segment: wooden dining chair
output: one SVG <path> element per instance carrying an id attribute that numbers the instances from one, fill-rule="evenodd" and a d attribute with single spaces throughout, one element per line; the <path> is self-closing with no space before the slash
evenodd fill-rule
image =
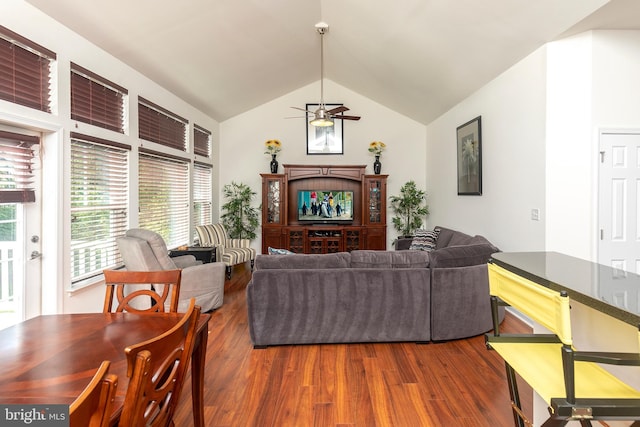
<path id="1" fill-rule="evenodd" d="M 173 416 L 180 397 L 182 387 L 193 349 L 196 330 L 200 314 L 200 307 L 195 305 L 195 299 L 192 298 L 187 312 L 175 326 L 168 331 L 152 339 L 125 348 L 128 366 L 127 373 L 129 381 L 119 427 L 158 426 L 173 426 Z"/>
<path id="2" fill-rule="evenodd" d="M 105 427 L 109 425 L 112 410 L 111 410 L 114 399 L 117 386 L 117 376 L 108 373 L 110 361 L 103 361 L 98 370 L 88 385 L 83 391 L 69 407 L 70 427 Z"/>
<path id="3" fill-rule="evenodd" d="M 148 271 L 104 270 L 106 290 L 103 312 L 108 313 L 113 311 L 118 312 L 125 311 L 135 313 L 160 312 L 177 312 L 179 299 L 181 276 L 181 270 Z M 114 294 L 117 299 L 117 305 L 114 309 Z M 140 301 L 139 305 L 132 305 L 132 301 Z M 149 299 L 144 300 L 145 296 Z"/>

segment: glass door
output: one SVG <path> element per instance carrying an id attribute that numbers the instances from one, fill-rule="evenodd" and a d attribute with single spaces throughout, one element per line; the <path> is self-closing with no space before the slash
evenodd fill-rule
<path id="1" fill-rule="evenodd" d="M 26 319 L 40 314 L 42 301 L 40 240 L 41 224 L 41 178 L 40 146 L 36 143 L 33 147 L 33 156 L 30 169 L 29 188 L 33 189 L 35 200 L 31 198 L 22 202 L 8 201 L 12 196 L 1 195 L 4 203 L 0 203 L 0 330 Z M 10 169 L 21 170 L 19 166 L 12 165 L 11 145 L 4 144 L 0 151 L 1 171 L 6 178 L 11 174 Z M 12 185 L 11 178 L 2 181 L 4 192 L 21 188 L 18 177 Z M 6 132 L 1 137 L 8 139 Z"/>

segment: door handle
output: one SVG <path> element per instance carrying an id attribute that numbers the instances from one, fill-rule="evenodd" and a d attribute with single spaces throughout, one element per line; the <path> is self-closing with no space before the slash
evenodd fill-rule
<path id="1" fill-rule="evenodd" d="M 30 259 L 33 260 L 37 258 L 38 258 L 42 257 L 42 253 L 38 252 L 40 251 L 33 251 L 31 253 Z"/>

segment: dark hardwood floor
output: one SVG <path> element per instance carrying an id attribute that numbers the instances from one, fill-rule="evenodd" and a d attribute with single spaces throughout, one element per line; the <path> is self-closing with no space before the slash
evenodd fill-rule
<path id="1" fill-rule="evenodd" d="M 224 305 L 212 314 L 207 352 L 204 405 L 206 426 L 337 426 L 409 426 L 513 426 L 503 362 L 497 354 L 485 348 L 483 336 L 442 343 L 419 344 L 411 343 L 283 346 L 254 350 L 250 341 L 247 322 L 245 287 L 250 278 L 249 267 L 236 267 L 231 280 L 226 280 Z M 190 378 L 185 384 L 175 422 L 178 427 L 192 425 Z M 503 327 L 503 332 L 524 332 L 529 328 L 513 316 L 507 315 Z M 521 391 L 526 413 L 531 414 L 532 391 L 524 384 Z"/>

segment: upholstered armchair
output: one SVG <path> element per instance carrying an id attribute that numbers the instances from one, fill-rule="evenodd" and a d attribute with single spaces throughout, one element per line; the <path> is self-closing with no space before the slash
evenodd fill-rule
<path id="1" fill-rule="evenodd" d="M 251 248 L 249 239 L 233 239 L 229 238 L 223 224 L 210 224 L 208 225 L 196 226 L 196 228 L 201 246 L 210 247 L 216 247 L 216 257 L 217 261 L 221 261 L 226 265 L 227 278 L 231 279 L 232 269 L 234 265 L 250 262 L 252 271 L 256 254 L 255 249 Z"/>
<path id="2" fill-rule="evenodd" d="M 153 231 L 142 229 L 131 229 L 126 232 L 125 236 L 117 239 L 117 244 L 127 270 L 136 271 L 149 271 L 182 269 L 178 312 L 185 312 L 189 306 L 189 302 L 192 297 L 196 299 L 196 304 L 200 306 L 203 313 L 217 308 L 223 304 L 225 272 L 225 266 L 222 262 L 207 263 L 203 264 L 190 254 L 173 258 L 169 256 L 166 244 L 161 236 Z"/>

